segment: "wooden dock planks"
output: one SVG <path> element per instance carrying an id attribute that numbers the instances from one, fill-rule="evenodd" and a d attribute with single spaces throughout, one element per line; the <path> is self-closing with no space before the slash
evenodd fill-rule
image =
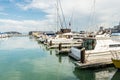
<path id="1" fill-rule="evenodd" d="M 91 68 L 104 66 L 113 64 L 111 60 L 103 61 L 100 60 L 100 62 L 98 61 L 91 61 L 83 64 L 79 62 L 75 62 L 75 65 L 79 66 L 81 68 Z"/>
<path id="2" fill-rule="evenodd" d="M 85 58 L 86 62 L 85 63 L 81 63 L 80 61 L 75 62 L 75 64 L 81 68 L 85 68 L 94 67 L 98 67 L 106 65 L 108 65 L 112 64 L 112 59 L 111 61 L 112 55 L 110 52 L 107 52 L 103 53 L 98 53 L 94 54 L 96 53 L 90 54 L 90 56 L 85 55 L 86 57 Z"/>

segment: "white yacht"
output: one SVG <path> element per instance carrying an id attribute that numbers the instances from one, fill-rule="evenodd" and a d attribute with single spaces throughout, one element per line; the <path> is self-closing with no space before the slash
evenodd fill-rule
<path id="1" fill-rule="evenodd" d="M 65 43 L 72 43 L 77 42 L 75 43 L 79 42 L 77 43 L 82 42 L 82 39 L 80 39 L 80 34 L 69 32 L 71 33 L 67 33 L 59 34 L 55 37 L 48 38 L 47 40 L 48 46 L 52 41 L 52 44 L 56 44 Z"/>
<path id="2" fill-rule="evenodd" d="M 83 38 L 83 42 L 82 47 L 76 48 L 77 47 L 72 47 L 71 49 L 71 53 L 68 55 L 71 56 L 73 58 L 77 59 L 75 60 L 80 60 L 81 62 L 82 57 L 83 57 L 84 57 L 84 61 L 82 62 L 85 62 L 93 60 L 98 60 L 100 59 L 107 60 L 111 61 L 111 59 L 116 53 L 120 52 L 120 42 L 119 40 L 111 39 L 113 38 L 108 35 L 109 34 L 104 34 L 102 35 L 96 35 L 96 37 L 88 38 Z M 84 46 L 85 50 L 86 51 L 84 51 L 82 52 Z M 83 52 L 85 52 L 83 53 L 86 55 L 82 56 Z"/>

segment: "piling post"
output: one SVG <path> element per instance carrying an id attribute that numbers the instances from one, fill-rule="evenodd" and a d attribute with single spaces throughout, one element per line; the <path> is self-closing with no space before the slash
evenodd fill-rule
<path id="1" fill-rule="evenodd" d="M 52 46 L 52 40 L 51 40 L 49 45 Z"/>
<path id="2" fill-rule="evenodd" d="M 62 43 L 60 43 L 59 46 L 59 51 L 62 50 Z"/>
<path id="3" fill-rule="evenodd" d="M 49 42 L 47 41 L 49 40 L 45 39 L 45 43 Z"/>
<path id="4" fill-rule="evenodd" d="M 85 63 L 85 48 L 82 48 L 81 51 L 81 63 Z"/>

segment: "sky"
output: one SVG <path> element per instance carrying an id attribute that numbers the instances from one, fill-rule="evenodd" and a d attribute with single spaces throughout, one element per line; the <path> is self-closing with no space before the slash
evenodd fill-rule
<path id="1" fill-rule="evenodd" d="M 62 23 L 62 27 L 65 28 L 71 28 L 73 32 L 74 31 L 79 31 L 83 30 L 88 31 L 94 31 L 98 30 L 99 27 L 102 26 L 106 28 L 112 27 L 119 24 L 120 18 L 120 10 L 119 3 L 120 5 L 120 0 L 58 0 L 58 4 L 57 5 L 57 0 L 0 0 L 0 32 L 11 31 L 25 32 L 32 31 L 56 31 L 60 29 L 61 27 L 60 23 Z M 70 24 L 72 25 L 69 25 Z"/>

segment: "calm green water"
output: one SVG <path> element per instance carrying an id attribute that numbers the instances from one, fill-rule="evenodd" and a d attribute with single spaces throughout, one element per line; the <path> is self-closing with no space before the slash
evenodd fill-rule
<path id="1" fill-rule="evenodd" d="M 46 47 L 42 45 L 37 43 L 38 42 L 29 37 L 12 37 L 14 38 L 0 39 L 0 80 L 120 80 L 119 74 L 120 76 L 120 71 L 115 72 L 117 70 L 112 67 L 103 69 L 91 70 L 82 70 L 76 67 L 72 62 L 73 62 L 68 56 L 64 55 L 58 56 L 60 55 L 56 55 L 54 50 L 46 50 Z"/>

